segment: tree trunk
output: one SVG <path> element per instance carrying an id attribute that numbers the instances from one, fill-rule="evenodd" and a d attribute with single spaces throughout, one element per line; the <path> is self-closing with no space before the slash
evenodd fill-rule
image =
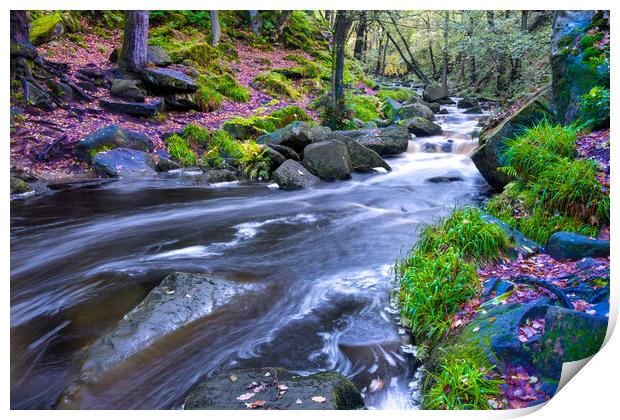
<path id="1" fill-rule="evenodd" d="M 515 81 L 521 77 L 522 69 L 522 57 L 516 57 L 511 68 L 511 73 L 510 78 L 511 82 Z M 528 10 L 522 10 L 521 15 L 520 30 L 522 34 L 527 34 L 528 16 Z"/>
<path id="2" fill-rule="evenodd" d="M 121 59 L 118 61 L 121 67 L 133 72 L 138 72 L 145 68 L 147 64 L 147 53 L 148 31 L 149 24 L 148 17 L 148 11 L 125 11 L 125 23 Z"/>
<path id="3" fill-rule="evenodd" d="M 379 35 L 379 39 L 377 53 L 378 51 L 377 58 L 377 59 L 374 72 L 377 76 L 381 74 L 381 65 L 382 61 L 381 59 L 383 47 L 383 38 L 381 32 Z"/>
<path id="4" fill-rule="evenodd" d="M 277 30 L 278 36 L 282 36 L 283 33 L 289 22 L 293 12 L 292 10 L 285 10 L 287 11 L 283 11 L 276 24 L 276 28 Z"/>
<path id="5" fill-rule="evenodd" d="M 332 87 L 332 120 L 331 122 L 332 128 L 339 128 L 346 119 L 345 110 L 344 84 L 343 82 L 345 55 L 346 38 L 351 24 L 347 11 L 339 10 L 336 14 L 334 26 L 333 51 L 333 64 Z"/>
<path id="6" fill-rule="evenodd" d="M 261 34 L 262 21 L 260 15 L 259 15 L 257 10 L 251 10 L 249 11 L 251 22 L 251 27 L 252 31 L 256 36 L 260 36 Z"/>
<path id="7" fill-rule="evenodd" d="M 354 57 L 359 60 L 361 60 L 364 51 L 366 31 L 367 25 L 367 18 L 366 11 L 361 11 L 360 14 L 358 26 L 357 25 L 356 38 L 354 48 Z"/>
<path id="8" fill-rule="evenodd" d="M 333 16 L 332 10 L 326 10 L 325 13 L 325 19 L 331 26 L 332 22 L 332 14 Z"/>
<path id="9" fill-rule="evenodd" d="M 408 65 L 418 77 L 425 84 L 429 84 L 430 81 L 417 62 L 410 49 L 409 44 L 404 37 L 398 28 L 397 23 L 392 14 L 389 11 L 388 14 L 394 26 L 396 31 L 406 50 L 409 56 L 409 61 L 405 60 Z M 403 58 L 404 59 L 402 52 L 388 32 L 388 36 L 397 48 L 397 49 Z"/>
<path id="10" fill-rule="evenodd" d="M 447 92 L 448 89 L 447 77 L 448 71 L 448 64 L 449 60 L 448 53 L 448 33 L 449 15 L 449 11 L 445 11 L 444 22 L 444 36 L 443 57 L 442 76 L 441 81 L 442 85 Z"/>
<path id="11" fill-rule="evenodd" d="M 19 53 L 22 49 L 34 50 L 34 46 L 31 44 L 29 34 L 29 23 L 26 11 L 10 11 L 10 33 L 11 55 Z"/>
<path id="12" fill-rule="evenodd" d="M 217 10 L 211 10 L 210 13 L 211 22 L 212 38 L 212 44 L 213 46 L 217 46 L 221 38 L 221 30 L 218 12 Z"/>

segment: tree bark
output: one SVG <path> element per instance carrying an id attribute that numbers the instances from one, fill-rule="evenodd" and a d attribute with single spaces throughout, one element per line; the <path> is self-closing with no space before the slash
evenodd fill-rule
<path id="1" fill-rule="evenodd" d="M 379 39 L 377 53 L 378 51 L 377 58 L 377 59 L 375 67 L 375 75 L 380 75 L 382 59 L 381 59 L 383 47 L 383 38 L 382 33 L 379 33 Z"/>
<path id="2" fill-rule="evenodd" d="M 448 64 L 449 60 L 448 53 L 448 35 L 449 15 L 449 11 L 445 11 L 444 22 L 444 36 L 443 57 L 442 76 L 441 81 L 442 85 L 447 91 L 448 89 L 447 77 L 448 71 Z"/>
<path id="3" fill-rule="evenodd" d="M 282 11 L 282 15 L 279 18 L 276 24 L 276 28 L 277 30 L 278 36 L 282 36 L 283 33 L 286 28 L 287 27 L 293 12 L 292 10 L 284 10 L 286 11 Z"/>
<path id="4" fill-rule="evenodd" d="M 357 25 L 356 38 L 354 48 L 354 57 L 359 60 L 361 60 L 365 45 L 365 40 L 367 25 L 367 18 L 366 11 L 361 11 L 360 13 L 358 27 Z"/>
<path id="5" fill-rule="evenodd" d="M 218 12 L 217 10 L 211 10 L 210 13 L 211 24 L 212 36 L 212 44 L 213 46 L 217 46 L 221 38 L 221 30 Z"/>
<path id="6" fill-rule="evenodd" d="M 251 27 L 252 31 L 255 35 L 260 36 L 261 34 L 262 21 L 259 14 L 257 10 L 251 10 L 249 11 L 251 22 Z"/>
<path id="7" fill-rule="evenodd" d="M 429 84 L 430 80 L 422 70 L 417 61 L 413 55 L 410 49 L 409 44 L 404 37 L 398 28 L 397 23 L 392 14 L 393 13 L 388 12 L 389 17 L 394 25 L 395 29 L 407 52 L 409 56 L 409 61 L 405 60 L 413 71 L 424 84 Z M 391 37 L 388 31 L 388 35 L 399 51 L 404 59 L 404 56 L 399 48 Z"/>
<path id="8" fill-rule="evenodd" d="M 19 53 L 19 50 L 25 49 L 34 50 L 34 46 L 31 44 L 29 34 L 29 23 L 26 11 L 10 11 L 10 36 L 11 52 Z"/>
<path id="9" fill-rule="evenodd" d="M 348 15 L 347 11 L 339 10 L 336 14 L 334 26 L 333 51 L 333 64 L 332 87 L 332 128 L 337 128 L 346 120 L 345 109 L 344 85 L 343 81 L 345 56 L 345 50 L 347 34 L 351 25 L 351 21 Z"/>
<path id="10" fill-rule="evenodd" d="M 144 69 L 147 64 L 147 53 L 148 31 L 149 24 L 148 17 L 148 11 L 125 11 L 125 23 L 121 59 L 118 61 L 121 67 L 133 72 L 138 72 Z"/>

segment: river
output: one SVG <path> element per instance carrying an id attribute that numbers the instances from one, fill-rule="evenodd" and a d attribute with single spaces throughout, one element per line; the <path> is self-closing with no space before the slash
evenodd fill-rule
<path id="1" fill-rule="evenodd" d="M 82 390 L 81 408 L 180 408 L 189 389 L 203 377 L 235 367 L 281 366 L 304 374 L 332 368 L 349 376 L 362 392 L 370 409 L 408 409 L 417 407 L 416 363 L 390 300 L 392 262 L 415 243 L 419 227 L 449 213 L 455 207 L 480 202 L 490 189 L 467 155 L 475 145 L 470 136 L 480 115 L 467 115 L 450 105 L 448 115 L 436 115 L 445 133 L 441 136 L 412 140 L 407 153 L 387 160 L 393 169 L 390 173 L 354 174 L 352 181 L 325 183 L 311 190 L 287 192 L 258 183 L 202 184 L 191 174 L 144 180 L 124 180 L 11 201 L 11 408 L 54 408 L 61 392 L 75 380 L 89 345 L 111 327 L 171 271 L 209 272 L 240 282 L 256 283 L 260 287 L 217 313 L 152 346 L 136 363 L 124 363 L 122 373 L 105 383 Z M 449 183 L 429 183 L 429 177 L 458 176 L 463 180 Z M 374 378 L 382 381 L 384 388 L 372 393 L 369 386 Z M 447 139 L 452 139 L 452 154 L 439 151 Z"/>

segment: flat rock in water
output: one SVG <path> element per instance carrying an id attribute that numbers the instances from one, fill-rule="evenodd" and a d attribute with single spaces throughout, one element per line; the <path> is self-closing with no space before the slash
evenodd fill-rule
<path id="1" fill-rule="evenodd" d="M 157 341 L 199 319 L 208 316 L 230 302 L 236 297 L 249 289 L 248 285 L 239 284 L 225 279 L 205 274 L 175 272 L 169 275 L 146 296 L 144 300 L 122 318 L 112 330 L 97 340 L 91 347 L 82 368 L 82 381 L 95 380 L 124 360 L 144 350 Z"/>
<path id="2" fill-rule="evenodd" d="M 322 372 L 307 376 L 298 375 L 282 368 L 258 368 L 254 369 L 240 369 L 212 377 L 202 382 L 191 391 L 185 400 L 184 409 L 238 410 L 251 408 L 262 409 L 297 410 L 323 410 L 336 409 L 345 410 L 364 409 L 365 405 L 360 393 L 355 386 L 344 376 L 335 372 Z"/>
<path id="3" fill-rule="evenodd" d="M 76 153 L 79 158 L 84 161 L 89 161 L 97 152 L 121 147 L 145 151 L 149 151 L 153 150 L 154 146 L 151 140 L 144 134 L 126 129 L 117 125 L 109 125 L 85 136 L 80 140 L 76 146 Z"/>
<path id="4" fill-rule="evenodd" d="M 577 260 L 588 257 L 597 258 L 610 256 L 610 241 L 590 238 L 586 236 L 575 233 L 567 232 L 555 232 L 549 239 L 545 252 L 555 259 L 560 261 L 569 260 Z"/>
<path id="5" fill-rule="evenodd" d="M 358 143 L 378 153 L 381 157 L 397 155 L 406 152 L 411 137 L 409 131 L 404 127 L 397 125 L 392 125 L 385 128 L 370 130 L 361 130 L 356 132 L 352 131 L 343 131 L 341 133 L 349 137 L 353 137 Z"/>
<path id="6" fill-rule="evenodd" d="M 440 126 L 423 117 L 415 117 L 403 120 L 399 124 L 407 128 L 409 132 L 417 137 L 425 137 L 437 135 L 441 134 L 442 130 Z"/>
<path id="7" fill-rule="evenodd" d="M 155 161 L 148 153 L 137 150 L 125 148 L 118 148 L 110 150 L 103 151 L 96 154 L 93 158 L 91 164 L 99 174 L 116 178 L 125 178 L 152 177 L 157 175 Z"/>
<path id="8" fill-rule="evenodd" d="M 152 117 L 163 111 L 163 103 L 160 99 L 149 103 L 139 102 L 129 102 L 101 99 L 100 99 L 100 106 L 110 112 L 122 113 L 138 117 Z"/>
<path id="9" fill-rule="evenodd" d="M 273 179 L 282 190 L 296 190 L 311 187 L 319 183 L 320 179 L 311 173 L 303 166 L 299 163 L 291 159 L 290 159 L 283 162 L 272 175 Z"/>
<path id="10" fill-rule="evenodd" d="M 160 68 L 146 68 L 142 73 L 143 79 L 155 89 L 164 92 L 174 93 L 177 92 L 193 92 L 197 90 L 198 86 L 195 80 L 178 71 Z"/>

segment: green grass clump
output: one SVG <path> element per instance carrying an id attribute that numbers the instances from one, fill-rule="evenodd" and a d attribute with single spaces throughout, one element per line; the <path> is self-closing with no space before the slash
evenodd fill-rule
<path id="1" fill-rule="evenodd" d="M 270 117 L 276 119 L 276 127 L 281 128 L 285 127 L 293 122 L 298 121 L 304 121 L 308 122 L 313 120 L 303 109 L 298 106 L 294 105 L 290 105 L 279 109 L 269 114 Z"/>
<path id="2" fill-rule="evenodd" d="M 241 158 L 243 154 L 242 151 L 241 143 L 225 131 L 220 129 L 210 133 L 209 143 L 208 144 L 207 149 L 203 156 L 203 160 L 209 162 L 214 167 L 220 167 L 224 160 L 224 158 L 233 158 L 237 159 Z"/>
<path id="3" fill-rule="evenodd" d="M 297 99 L 300 97 L 300 93 L 296 90 L 290 80 L 289 80 L 281 74 L 274 72 L 263 72 L 256 76 L 253 81 L 256 88 L 273 97 L 285 97 L 291 99 Z"/>
<path id="4" fill-rule="evenodd" d="M 592 129 L 596 129 L 609 127 L 610 119 L 610 92 L 608 88 L 601 86 L 595 86 L 586 94 L 579 97 L 579 105 L 582 111 L 583 118 Z"/>
<path id="5" fill-rule="evenodd" d="M 354 113 L 354 117 L 366 122 L 382 118 L 381 109 L 381 102 L 376 97 L 367 95 L 350 95 L 346 101 L 347 105 Z"/>
<path id="6" fill-rule="evenodd" d="M 405 88 L 398 88 L 396 89 L 382 89 L 375 95 L 380 99 L 384 100 L 388 98 L 401 102 L 405 102 L 412 98 L 417 96 L 415 92 L 411 89 Z"/>
<path id="7" fill-rule="evenodd" d="M 183 130 L 182 134 L 183 138 L 190 142 L 191 145 L 198 146 L 206 144 L 209 140 L 210 136 L 209 130 L 197 124 L 193 123 L 189 123 Z"/>
<path id="8" fill-rule="evenodd" d="M 485 203 L 485 210 L 491 215 L 508 223 L 529 238 L 541 244 L 546 244 L 549 238 L 553 233 L 561 231 L 573 232 L 589 236 L 596 236 L 598 232 L 598 227 L 584 223 L 565 214 L 554 212 L 546 208 L 536 192 L 528 187 L 524 182 L 517 181 L 507 185 L 502 193 L 494 196 Z"/>
<path id="9" fill-rule="evenodd" d="M 608 195 L 603 192 L 601 185 L 597 178 L 597 163 L 590 159 L 574 159 L 574 154 L 577 129 L 573 126 L 553 125 L 544 121 L 506 142 L 506 149 L 503 154 L 506 165 L 499 169 L 526 182 L 540 203 L 551 211 L 563 213 L 585 223 L 594 225 L 609 220 L 608 205 Z"/>
<path id="10" fill-rule="evenodd" d="M 474 347 L 457 345 L 442 349 L 435 350 L 442 353 L 435 370 L 436 374 L 431 372 L 426 376 L 425 386 L 426 390 L 422 403 L 423 409 L 436 410 L 452 410 L 459 409 L 480 410 L 493 408 L 490 403 L 500 400 L 502 395 L 500 385 L 506 382 L 494 372 L 495 366 L 490 364 L 487 357 L 481 350 Z"/>
<path id="11" fill-rule="evenodd" d="M 165 139 L 170 155 L 183 166 L 195 166 L 198 162 L 196 154 L 190 149 L 189 145 L 185 139 L 177 134 L 173 134 Z"/>
<path id="12" fill-rule="evenodd" d="M 250 97 L 249 90 L 238 83 L 231 75 L 225 73 L 221 75 L 209 77 L 205 75 L 201 75 L 196 79 L 199 86 L 197 94 L 197 101 L 201 110 L 205 112 L 210 112 L 220 109 L 223 98 L 223 96 L 238 102 L 247 102 Z"/>
<path id="13" fill-rule="evenodd" d="M 232 75 L 226 73 L 220 76 L 215 76 L 212 78 L 215 85 L 215 90 L 224 96 L 236 102 L 248 102 L 250 98 L 250 94 L 249 90 L 240 84 Z"/>
<path id="14" fill-rule="evenodd" d="M 469 207 L 453 212 L 451 216 L 436 225 L 429 225 L 424 228 L 416 245 L 403 260 L 397 262 L 396 272 L 399 283 L 399 298 L 403 323 L 410 328 L 417 344 L 435 343 L 448 332 L 451 322 L 450 318 L 470 299 L 476 296 L 480 287 L 480 282 L 476 272 L 476 265 L 494 261 L 502 256 L 511 243 L 501 227 L 485 222 L 482 211 Z"/>

